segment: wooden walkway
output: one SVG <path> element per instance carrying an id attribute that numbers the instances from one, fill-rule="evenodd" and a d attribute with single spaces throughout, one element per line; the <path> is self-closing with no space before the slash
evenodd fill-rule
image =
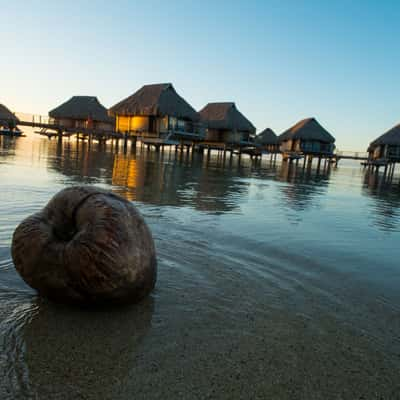
<path id="1" fill-rule="evenodd" d="M 337 160 L 343 159 L 362 160 L 368 160 L 368 153 L 366 152 L 358 152 L 342 151 L 338 151 L 334 154 L 334 158 Z"/>
<path id="2" fill-rule="evenodd" d="M 89 139 L 104 140 L 115 138 L 120 139 L 125 138 L 123 134 L 113 131 L 100 130 L 98 129 L 81 127 L 67 128 L 61 125 L 56 124 L 47 122 L 27 121 L 22 120 L 17 124 L 20 126 L 28 126 L 34 128 L 40 128 L 40 131 L 35 133 L 45 136 L 49 138 L 56 137 L 69 137 L 72 135 L 78 135 L 82 138 L 84 137 Z"/>

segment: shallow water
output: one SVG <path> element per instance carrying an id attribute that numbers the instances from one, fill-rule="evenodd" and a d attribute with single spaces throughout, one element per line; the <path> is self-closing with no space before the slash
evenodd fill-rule
<path id="1" fill-rule="evenodd" d="M 136 153 L 109 145 L 103 148 L 65 140 L 62 145 L 40 138 L 0 138 L 0 399 L 67 399 L 203 399 L 207 398 L 230 399 L 395 399 L 400 398 L 400 265 L 400 188 L 398 183 L 387 184 L 378 176 L 366 174 L 357 163 L 342 162 L 336 170 L 318 173 L 263 160 L 261 164 L 218 158 L 215 154 L 210 158 L 171 152 L 159 153 L 143 151 L 138 146 Z M 15 273 L 10 254 L 12 232 L 23 218 L 41 208 L 55 192 L 66 186 L 80 183 L 101 185 L 135 202 L 151 227 L 158 251 L 159 273 L 156 289 L 149 298 L 138 305 L 117 310 L 81 310 L 52 304 L 38 297 Z"/>

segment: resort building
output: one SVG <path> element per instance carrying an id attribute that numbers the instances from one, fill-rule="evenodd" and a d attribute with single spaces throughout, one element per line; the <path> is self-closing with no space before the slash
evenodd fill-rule
<path id="1" fill-rule="evenodd" d="M 400 124 L 398 124 L 372 142 L 370 144 L 368 151 L 370 160 L 376 160 L 383 159 L 389 162 L 400 162 Z"/>
<path id="2" fill-rule="evenodd" d="M 5 106 L 1 104 L 0 105 L 0 127 L 8 128 L 11 129 L 15 128 L 17 124 L 19 121 L 17 117 Z"/>
<path id="3" fill-rule="evenodd" d="M 108 115 L 108 111 L 99 101 L 95 96 L 74 96 L 73 97 L 53 110 L 49 112 L 49 117 L 53 119 L 53 123 L 66 129 L 70 128 L 91 128 L 104 131 L 114 131 L 114 119 Z"/>
<path id="4" fill-rule="evenodd" d="M 279 144 L 278 137 L 271 128 L 267 128 L 266 129 L 257 135 L 255 139 L 255 143 L 260 147 L 260 149 L 271 153 L 275 153 L 279 152 Z"/>
<path id="5" fill-rule="evenodd" d="M 115 127 L 117 132 L 127 133 L 131 136 L 139 137 L 143 140 L 144 138 L 159 139 L 158 142 L 168 144 L 168 141 L 174 139 L 190 139 L 195 140 L 203 137 L 203 131 L 199 121 L 199 116 L 195 109 L 178 94 L 171 83 L 164 83 L 160 84 L 153 84 L 144 86 L 132 95 L 110 108 L 109 114 L 115 116 Z"/>
<path id="6" fill-rule="evenodd" d="M 319 124 L 315 118 L 308 118 L 303 120 L 302 120 L 290 128 L 278 137 L 278 140 L 280 144 L 280 151 L 283 153 L 298 153 L 303 155 L 307 155 L 319 157 L 328 157 L 333 156 L 335 138 Z"/>
<path id="7" fill-rule="evenodd" d="M 231 102 L 223 102 L 221 103 L 209 103 L 199 112 L 201 121 L 204 125 L 206 129 L 206 133 L 205 142 L 220 145 L 245 145 L 254 144 L 254 137 L 256 129 L 253 125 L 236 107 L 235 103 Z"/>

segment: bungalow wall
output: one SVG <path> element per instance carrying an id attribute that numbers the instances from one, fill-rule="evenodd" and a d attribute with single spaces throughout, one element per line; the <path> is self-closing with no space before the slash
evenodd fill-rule
<path id="1" fill-rule="evenodd" d="M 333 153 L 334 148 L 334 144 L 330 143 L 325 143 L 318 141 L 301 141 L 300 145 L 301 151 L 311 153 Z"/>
<path id="2" fill-rule="evenodd" d="M 376 147 L 375 147 L 372 153 L 372 158 L 374 159 L 378 159 L 383 157 L 384 155 L 384 146 L 378 146 Z"/>
<path id="3" fill-rule="evenodd" d="M 225 130 L 213 129 L 206 129 L 205 140 L 213 142 L 234 143 L 239 143 L 243 140 L 248 140 L 249 134 L 244 132 L 236 131 Z"/>
<path id="4" fill-rule="evenodd" d="M 116 115 L 116 131 L 124 133 L 125 132 L 149 132 L 149 117 L 143 116 L 120 116 Z"/>
<path id="5" fill-rule="evenodd" d="M 94 121 L 93 125 L 94 129 L 96 129 L 106 131 L 114 131 L 114 126 L 112 123 L 100 121 Z"/>
<path id="6" fill-rule="evenodd" d="M 59 125 L 65 128 L 71 128 L 75 127 L 75 121 L 74 119 L 60 118 L 55 118 L 54 120 L 54 124 Z"/>
<path id="7" fill-rule="evenodd" d="M 386 151 L 386 156 L 391 159 L 393 159 L 400 160 L 400 146 L 392 145 L 388 145 Z"/>
<path id="8" fill-rule="evenodd" d="M 199 135 L 203 135 L 204 128 L 193 122 L 170 116 L 159 117 L 151 116 L 120 116 L 116 115 L 115 127 L 116 131 L 121 133 L 130 132 L 134 134 L 149 134 L 152 136 L 157 136 L 163 133 L 167 133 L 171 131 L 178 132 L 198 133 Z"/>
<path id="9" fill-rule="evenodd" d="M 390 145 L 379 145 L 374 148 L 372 152 L 372 157 L 373 159 L 386 158 L 394 160 L 400 160 L 400 146 Z"/>
<path id="10" fill-rule="evenodd" d="M 88 121 L 86 120 L 81 119 L 61 118 L 56 118 L 52 120 L 55 125 L 59 125 L 65 128 L 88 128 Z M 111 123 L 99 121 L 93 121 L 93 123 L 92 127 L 95 129 L 110 131 L 114 130 L 114 125 Z"/>
<path id="11" fill-rule="evenodd" d="M 261 148 L 267 151 L 272 153 L 279 152 L 279 144 L 261 144 Z"/>
<path id="12" fill-rule="evenodd" d="M 306 140 L 306 141 L 298 139 L 299 140 L 289 140 L 281 143 L 280 148 L 282 152 L 286 152 L 291 151 L 309 153 L 321 153 L 328 154 L 333 153 L 334 148 L 334 144 L 330 143 L 324 143 L 319 141 L 311 140 Z"/>
<path id="13" fill-rule="evenodd" d="M 280 144 L 280 150 L 283 152 L 294 151 L 293 146 L 293 142 L 292 140 L 288 140 L 283 142 Z"/>

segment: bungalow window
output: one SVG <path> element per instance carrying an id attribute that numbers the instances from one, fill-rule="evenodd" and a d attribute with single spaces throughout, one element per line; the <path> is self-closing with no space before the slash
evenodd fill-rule
<path id="1" fill-rule="evenodd" d="M 185 121 L 181 120 L 178 119 L 177 122 L 176 129 L 179 131 L 185 131 Z"/>
<path id="2" fill-rule="evenodd" d="M 321 151 L 326 153 L 330 153 L 333 152 L 333 145 L 331 144 L 324 143 L 326 144 L 321 144 Z"/>
<path id="3" fill-rule="evenodd" d="M 313 151 L 313 143 L 308 141 L 304 141 L 306 142 L 303 142 L 301 148 L 303 149 L 301 150 L 308 151 Z"/>
<path id="4" fill-rule="evenodd" d="M 312 151 L 315 152 L 320 152 L 321 150 L 321 146 L 319 142 L 312 142 Z"/>
<path id="5" fill-rule="evenodd" d="M 173 117 L 169 117 L 169 130 L 175 130 L 177 125 L 177 118 Z"/>
<path id="6" fill-rule="evenodd" d="M 400 158 L 400 147 L 398 146 L 388 146 L 388 153 L 387 155 L 392 158 Z"/>
<path id="7" fill-rule="evenodd" d="M 248 143 L 249 139 L 249 133 L 242 133 L 242 141 L 247 141 Z"/>

